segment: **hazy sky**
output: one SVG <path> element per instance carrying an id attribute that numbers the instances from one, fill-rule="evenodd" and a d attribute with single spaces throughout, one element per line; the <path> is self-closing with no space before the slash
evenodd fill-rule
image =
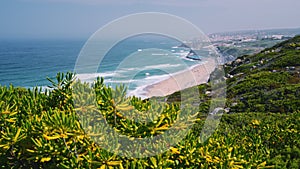
<path id="1" fill-rule="evenodd" d="M 55 38 L 87 38 L 104 25 L 122 16 L 139 12 L 159 12 L 168 13 L 182 17 L 193 23 L 206 33 L 251 29 L 286 28 L 291 28 L 300 27 L 300 0 L 0 0 L 0 38 Z"/>

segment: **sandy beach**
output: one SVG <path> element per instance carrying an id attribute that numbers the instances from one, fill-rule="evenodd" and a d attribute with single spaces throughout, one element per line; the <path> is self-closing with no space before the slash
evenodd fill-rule
<path id="1" fill-rule="evenodd" d="M 212 72 L 216 67 L 217 63 L 215 59 L 211 58 L 205 58 L 204 60 L 203 58 L 203 63 L 199 65 L 197 65 L 188 70 L 183 71 L 178 73 L 171 76 L 167 79 L 154 84 L 148 86 L 144 88 L 144 91 L 147 98 L 150 98 L 154 96 L 166 96 L 178 91 L 194 86 L 199 85 L 205 83 L 209 80 L 209 77 Z"/>

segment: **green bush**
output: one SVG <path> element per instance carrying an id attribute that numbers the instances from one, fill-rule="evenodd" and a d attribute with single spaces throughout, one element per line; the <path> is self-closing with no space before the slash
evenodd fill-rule
<path id="1" fill-rule="evenodd" d="M 126 89 L 122 86 L 113 89 L 105 86 L 102 79 L 98 78 L 93 86 L 79 81 L 75 82 L 73 73 L 58 74 L 56 81 L 51 80 L 51 89 L 43 92 L 39 89 L 27 90 L 22 88 L 8 87 L 0 87 L 0 168 L 266 168 L 299 168 L 300 144 L 299 128 L 300 112 L 288 115 L 259 113 L 223 115 L 219 128 L 206 142 L 202 142 L 199 138 L 206 117 L 203 112 L 190 108 L 191 116 L 183 115 L 177 103 L 152 102 L 134 97 L 126 97 Z M 167 141 L 163 143 L 168 150 L 155 156 L 144 158 L 125 158 L 101 148 L 100 144 L 112 144 L 103 138 L 105 134 L 98 130 L 101 126 L 94 125 L 106 122 L 118 132 L 130 137 L 141 138 L 151 137 L 162 134 L 177 122 L 177 132 L 187 127 L 193 127 L 181 142 L 173 146 L 169 145 Z M 139 117 L 139 122 L 126 117 Z M 140 145 L 127 145 L 133 149 Z M 203 105 L 202 110 L 206 111 L 206 106 Z M 205 91 L 205 87 L 198 88 Z M 195 120 L 192 116 L 197 116 Z"/>

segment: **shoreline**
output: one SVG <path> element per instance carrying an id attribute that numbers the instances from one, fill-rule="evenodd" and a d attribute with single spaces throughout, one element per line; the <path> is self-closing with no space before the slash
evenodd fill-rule
<path id="1" fill-rule="evenodd" d="M 144 94 L 145 98 L 157 97 L 161 97 L 166 96 L 185 89 L 202 84 L 207 83 L 209 79 L 210 74 L 214 71 L 217 66 L 217 62 L 215 59 L 211 58 L 205 58 L 202 64 L 196 65 L 192 67 L 187 70 L 182 71 L 170 76 L 169 78 L 163 80 L 153 84 L 148 85 L 142 89 L 142 90 Z"/>

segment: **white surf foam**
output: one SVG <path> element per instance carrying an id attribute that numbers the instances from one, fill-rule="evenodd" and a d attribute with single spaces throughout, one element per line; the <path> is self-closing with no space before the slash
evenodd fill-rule
<path id="1" fill-rule="evenodd" d="M 183 65 L 179 64 L 159 64 L 157 65 L 152 65 L 143 67 L 142 69 L 161 69 L 166 68 L 179 67 Z"/>
<path id="2" fill-rule="evenodd" d="M 77 78 L 81 80 L 81 81 L 88 82 L 92 82 L 98 77 L 102 77 L 104 78 L 117 76 L 118 75 L 117 72 L 107 72 L 103 73 L 93 73 L 81 74 L 77 74 L 76 77 Z"/>

